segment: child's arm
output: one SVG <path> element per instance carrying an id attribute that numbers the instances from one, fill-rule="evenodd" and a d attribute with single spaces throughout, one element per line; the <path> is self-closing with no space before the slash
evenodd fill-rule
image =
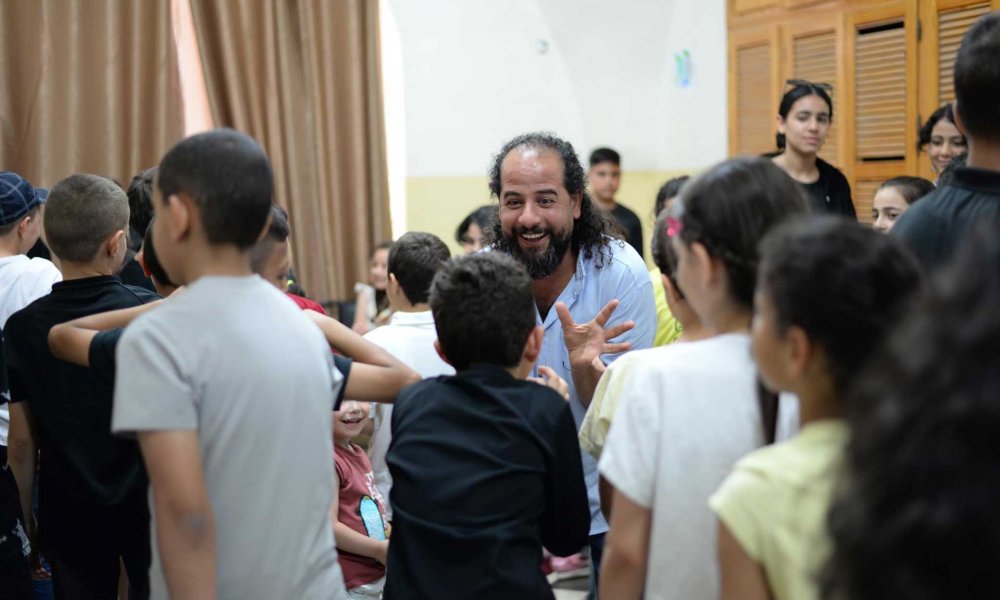
<path id="1" fill-rule="evenodd" d="M 752 600 L 770 600 L 771 596 L 764 571 L 761 566 L 748 555 L 723 522 L 719 520 L 718 527 L 718 558 L 721 570 L 721 600 L 739 599 Z"/>
<path id="2" fill-rule="evenodd" d="M 651 521 L 651 510 L 636 503 L 619 491 L 615 491 L 612 506 L 610 525 L 601 564 L 599 596 L 604 598 L 627 599 L 638 599 L 642 597 L 645 582 L 648 559 L 649 537 Z"/>
<path id="3" fill-rule="evenodd" d="M 197 432 L 193 430 L 171 430 L 167 431 L 140 431 L 137 436 L 149 476 L 155 509 L 155 523 L 158 548 L 170 597 L 190 599 L 212 599 L 216 597 L 215 556 L 215 527 L 213 510 L 206 491 Z"/>
<path id="4" fill-rule="evenodd" d="M 388 540 L 376 540 L 353 530 L 348 526 L 339 522 L 339 478 L 335 469 L 334 476 L 334 487 L 333 500 L 330 510 L 330 516 L 336 545 L 338 549 L 355 554 L 372 558 L 384 565 L 387 563 Z"/>
<path id="5" fill-rule="evenodd" d="M 34 550 L 34 522 L 32 509 L 33 505 L 32 501 L 37 457 L 37 445 L 33 424 L 27 404 L 23 402 L 14 402 L 9 404 L 9 410 L 8 457 L 7 462 L 14 476 L 18 489 L 24 527 Z"/>
<path id="6" fill-rule="evenodd" d="M 87 316 L 54 326 L 49 332 L 48 341 L 50 349 L 57 358 L 83 366 L 89 366 L 89 353 L 91 343 L 99 331 L 124 327 L 137 317 L 158 305 L 162 300 L 156 301 L 125 309 L 116 310 Z"/>
<path id="7" fill-rule="evenodd" d="M 346 385 L 344 397 L 364 401 L 392 403 L 403 388 L 421 380 L 420 375 L 383 349 L 359 335 L 333 318 L 311 311 L 304 311 L 305 315 L 319 327 L 331 346 L 354 361 Z"/>

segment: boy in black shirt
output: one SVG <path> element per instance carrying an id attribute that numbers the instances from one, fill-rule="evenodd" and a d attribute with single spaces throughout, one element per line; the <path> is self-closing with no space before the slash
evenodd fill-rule
<path id="1" fill-rule="evenodd" d="M 456 368 L 457 375 L 425 380 L 404 390 L 397 399 L 392 418 L 392 440 L 386 461 L 394 481 L 391 496 L 394 518 L 384 598 L 520 599 L 555 598 L 540 568 L 543 545 L 555 555 L 570 555 L 587 544 L 590 519 L 575 426 L 565 395 L 565 384 L 549 370 L 552 389 L 563 383 L 564 397 L 545 386 L 526 381 L 541 348 L 543 330 L 536 326 L 531 280 L 521 265 L 498 253 L 480 253 L 454 259 L 435 276 L 429 297 L 439 340 L 434 344 L 442 358 Z"/>
<path id="2" fill-rule="evenodd" d="M 150 561 L 147 479 L 136 442 L 111 435 L 113 383 L 87 369 L 54 358 L 46 340 L 53 325 L 86 315 L 139 305 L 159 298 L 146 290 L 123 285 L 117 275 L 125 256 L 129 211 L 125 193 L 107 178 L 80 174 L 61 180 L 50 192 L 44 224 L 47 242 L 61 264 L 64 281 L 54 285 L 51 292 L 10 317 L 5 330 L 11 397 L 11 426 L 8 459 L 16 478 L 30 538 L 39 544 L 50 560 L 56 597 L 116 599 L 120 558 L 126 566 L 132 599 L 148 597 L 148 572 Z M 32 482 L 39 452 L 41 456 L 39 479 L 38 537 L 32 532 L 30 516 Z"/>
<path id="3" fill-rule="evenodd" d="M 968 237 L 974 227 L 983 222 L 996 222 L 1000 216 L 1000 79 L 1000 11 L 994 11 L 978 20 L 965 35 L 957 55 L 954 68 L 955 106 L 956 125 L 966 135 L 969 149 L 966 166 L 955 168 L 950 181 L 912 205 L 897 221 L 890 233 L 908 244 L 926 268 L 933 270 L 946 264 L 959 244 Z"/>

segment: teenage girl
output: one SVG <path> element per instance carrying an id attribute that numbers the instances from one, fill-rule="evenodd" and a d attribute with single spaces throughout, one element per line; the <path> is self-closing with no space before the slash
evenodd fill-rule
<path id="1" fill-rule="evenodd" d="M 751 350 L 762 380 L 769 389 L 798 395 L 801 431 L 789 441 L 759 449 L 740 460 L 710 502 L 719 520 L 718 538 L 723 599 L 767 600 L 819 599 L 818 576 L 827 554 L 826 514 L 830 504 L 835 476 L 850 429 L 844 420 L 843 399 L 846 390 L 905 312 L 921 287 L 920 267 L 898 240 L 849 221 L 828 217 L 787 224 L 764 240 L 756 293 Z"/>
<path id="2" fill-rule="evenodd" d="M 826 84 L 789 80 L 789 84 L 793 86 L 783 97 L 778 110 L 776 142 L 780 152 L 771 159 L 808 192 L 814 212 L 840 214 L 856 218 L 856 212 L 851 197 L 851 191 L 848 181 L 840 171 L 817 156 L 828 136 L 833 116 L 833 104 L 828 92 L 831 87 Z"/>

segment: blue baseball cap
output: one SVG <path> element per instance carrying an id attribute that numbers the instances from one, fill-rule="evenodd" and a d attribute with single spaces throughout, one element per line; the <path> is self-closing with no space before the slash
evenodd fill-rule
<path id="1" fill-rule="evenodd" d="M 36 207 L 45 202 L 48 195 L 48 190 L 40 188 L 35 188 L 26 180 L 16 173 L 9 171 L 0 172 L 0 226 L 12 224 L 21 219 Z"/>

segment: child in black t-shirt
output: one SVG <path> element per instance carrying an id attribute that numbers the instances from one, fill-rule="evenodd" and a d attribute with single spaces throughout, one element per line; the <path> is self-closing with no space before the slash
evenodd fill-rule
<path id="1" fill-rule="evenodd" d="M 5 327 L 6 345 L 11 396 L 10 464 L 20 492 L 20 504 L 31 540 L 49 557 L 56 596 L 91 597 L 112 594 L 117 588 L 121 561 L 126 565 L 132 598 L 147 598 L 150 557 L 146 475 L 136 442 L 111 436 L 112 382 L 84 368 L 57 359 L 48 348 L 47 337 L 53 325 L 90 314 L 140 305 L 159 298 L 151 292 L 122 284 L 117 274 L 125 256 L 129 210 L 124 191 L 107 178 L 79 173 L 58 182 L 49 193 L 44 224 L 47 242 L 61 264 L 64 280 L 54 285 L 52 291 L 11 316 Z M 38 467 L 38 536 L 29 517 L 36 463 Z"/>

